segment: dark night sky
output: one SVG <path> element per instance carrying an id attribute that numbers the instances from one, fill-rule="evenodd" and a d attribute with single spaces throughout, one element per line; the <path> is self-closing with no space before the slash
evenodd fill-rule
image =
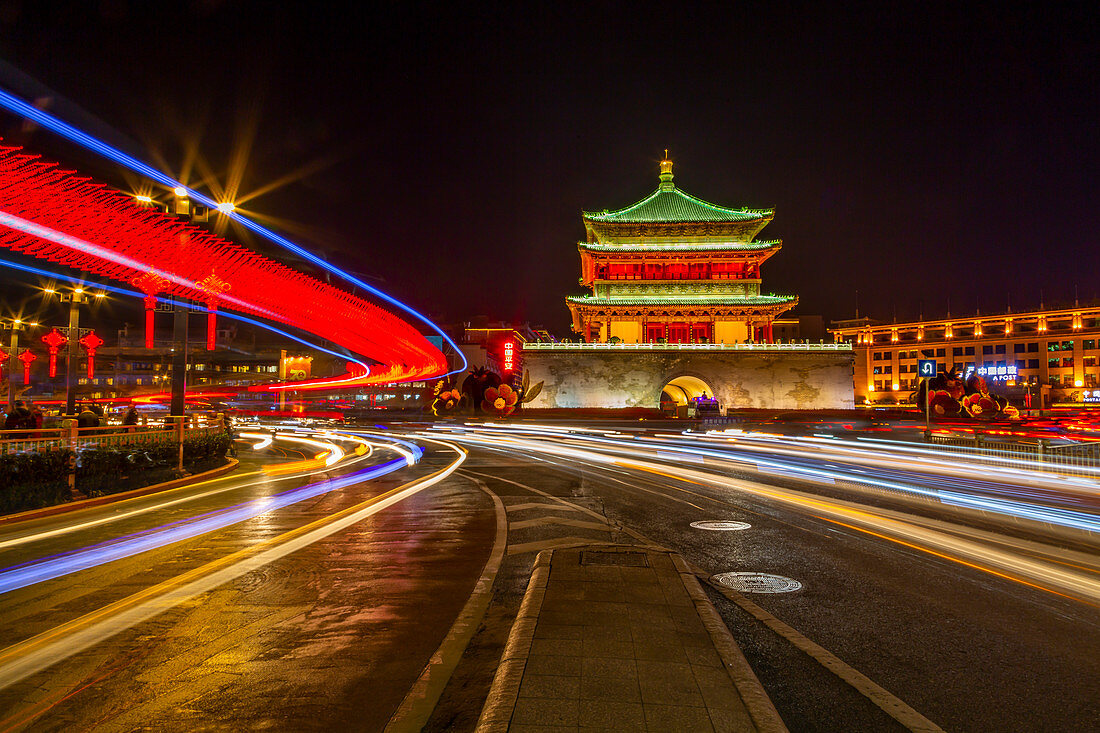
<path id="1" fill-rule="evenodd" d="M 330 252 L 335 262 L 385 279 L 381 287 L 446 321 L 478 315 L 539 321 L 566 336 L 565 293 L 578 292 L 580 210 L 618 208 L 653 190 L 661 151 L 670 149 L 679 186 L 714 203 L 778 208 L 763 236 L 784 238 L 786 247 L 764 267 L 765 290 L 799 294 L 801 313 L 849 317 L 858 291 L 861 311 L 879 318 L 915 318 L 921 301 L 926 316 L 967 313 L 1037 306 L 1041 287 L 1048 303 L 1100 297 L 1097 119 L 1100 102 L 1096 7 L 903 4 L 897 8 L 787 4 L 539 5 L 538 9 L 428 4 L 227 3 L 0 2 L 0 56 L 127 136 L 157 150 L 178 173 L 184 137 L 201 132 L 201 152 L 222 180 L 250 116 L 258 123 L 241 189 L 246 192 L 316 162 L 315 174 L 248 203 L 246 209 L 296 222 L 295 239 Z M 56 149 L 38 132 L 31 147 Z"/>

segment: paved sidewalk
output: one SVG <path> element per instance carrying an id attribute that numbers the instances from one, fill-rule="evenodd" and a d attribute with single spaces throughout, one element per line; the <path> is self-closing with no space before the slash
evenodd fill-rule
<path id="1" fill-rule="evenodd" d="M 593 728 L 636 731 L 786 731 L 785 726 L 711 603 L 679 555 L 655 548 L 599 544 L 540 552 L 478 725 L 479 732 L 563 731 Z"/>

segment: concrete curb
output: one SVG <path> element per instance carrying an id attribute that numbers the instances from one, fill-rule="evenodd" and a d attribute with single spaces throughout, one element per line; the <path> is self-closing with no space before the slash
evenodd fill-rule
<path id="1" fill-rule="evenodd" d="M 201 473 L 124 492 L 41 508 L 4 516 L 0 516 L 0 525 L 22 522 L 108 504 L 172 489 L 207 480 L 223 475 L 237 468 L 239 464 L 238 459 L 230 458 L 226 465 Z"/>
<path id="2" fill-rule="evenodd" d="M 743 701 L 756 728 L 763 733 L 784 733 L 788 730 L 776 709 L 714 605 L 706 595 L 693 571 L 678 554 L 672 553 L 671 558 L 710 636 L 727 672 Z"/>
<path id="3" fill-rule="evenodd" d="M 476 728 L 480 733 L 503 733 L 508 730 L 518 697 L 520 685 L 530 651 L 550 572 L 550 564 L 554 550 L 544 550 L 537 555 L 531 577 L 518 614 L 510 632 L 507 642 Z"/>

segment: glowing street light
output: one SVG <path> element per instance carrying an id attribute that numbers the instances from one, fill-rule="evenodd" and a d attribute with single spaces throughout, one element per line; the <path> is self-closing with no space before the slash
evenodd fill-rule
<path id="1" fill-rule="evenodd" d="M 217 210 L 223 214 L 227 214 L 232 213 L 235 209 L 235 205 L 230 202 L 222 202 L 217 205 Z"/>
<path id="2" fill-rule="evenodd" d="M 182 186 L 178 186 L 174 188 L 174 193 L 177 197 L 184 198 L 188 198 L 188 192 L 186 188 Z"/>
<path id="3" fill-rule="evenodd" d="M 153 201 L 152 197 L 147 195 L 135 195 L 134 198 L 138 201 L 144 203 L 152 203 Z"/>

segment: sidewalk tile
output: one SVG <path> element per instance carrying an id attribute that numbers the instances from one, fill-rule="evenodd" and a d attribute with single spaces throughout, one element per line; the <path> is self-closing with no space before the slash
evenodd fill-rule
<path id="1" fill-rule="evenodd" d="M 596 640 L 602 640 L 624 642 L 631 642 L 633 637 L 631 628 L 620 626 L 585 626 L 581 627 L 575 627 L 583 630 L 582 637 L 583 641 Z"/>
<path id="2" fill-rule="evenodd" d="M 644 704 L 644 709 L 646 721 L 646 730 L 650 733 L 683 733 L 689 731 L 693 733 L 705 733 L 713 730 L 706 708 L 669 705 L 658 705 Z"/>
<path id="3" fill-rule="evenodd" d="M 522 679 L 519 692 L 519 697 L 542 698 L 578 698 L 580 689 L 580 678 L 576 677 L 557 675 L 545 675 L 525 674 Z"/>
<path id="4" fill-rule="evenodd" d="M 583 598 L 586 600 L 619 603 L 623 601 L 624 592 L 627 590 L 621 583 L 591 582 L 583 585 Z"/>
<path id="5" fill-rule="evenodd" d="M 712 646 L 701 646 L 695 647 L 685 646 L 684 650 L 690 663 L 695 665 L 719 668 L 724 668 L 722 660 Z"/>
<path id="6" fill-rule="evenodd" d="M 755 730 L 755 725 L 744 706 L 739 705 L 735 707 L 708 707 L 708 712 L 710 716 L 712 725 L 717 733 L 741 733 L 748 730 Z"/>
<path id="7" fill-rule="evenodd" d="M 512 718 L 513 724 L 573 726 L 578 725 L 578 715 L 579 701 L 570 699 L 554 699 L 520 698 L 517 702 Z"/>
<path id="8" fill-rule="evenodd" d="M 682 645 L 677 638 L 670 638 L 666 636 L 654 635 L 647 639 L 635 641 L 633 645 L 635 657 L 640 660 L 648 660 L 686 664 L 690 661 Z"/>
<path id="9" fill-rule="evenodd" d="M 728 707 L 741 704 L 741 698 L 727 671 L 723 668 L 716 668 L 693 666 L 693 674 L 706 705 L 712 707 Z"/>
<path id="10" fill-rule="evenodd" d="M 565 656 L 569 657 L 582 656 L 582 642 L 578 640 L 537 638 L 532 640 L 529 657 L 544 656 Z"/>
<path id="11" fill-rule="evenodd" d="M 593 657 L 595 658 L 584 658 L 581 665 L 582 677 L 607 677 L 637 679 L 637 668 L 634 659 L 608 658 Z"/>
<path id="12" fill-rule="evenodd" d="M 689 664 L 670 663 L 659 661 L 645 661 L 639 660 L 637 664 L 639 685 L 644 703 L 703 707 L 705 703 Z"/>
<path id="13" fill-rule="evenodd" d="M 546 623 L 540 619 L 536 627 L 534 638 L 539 639 L 561 639 L 578 640 L 582 638 L 585 627 L 574 625 L 565 625 Z"/>
<path id="14" fill-rule="evenodd" d="M 635 655 L 633 642 L 598 638 L 583 640 L 582 654 L 587 657 L 615 657 L 632 659 Z"/>
<path id="15" fill-rule="evenodd" d="M 590 700 L 580 702 L 579 709 L 579 723 L 582 728 L 598 728 L 614 730 L 635 731 L 645 729 L 645 715 L 641 703 L 600 701 Z"/>
<path id="16" fill-rule="evenodd" d="M 556 726 L 534 725 L 520 725 L 512 724 L 508 729 L 509 733 L 576 733 L 580 730 L 578 726 Z"/>
<path id="17" fill-rule="evenodd" d="M 636 585 L 643 585 L 652 586 L 659 585 L 658 577 L 656 573 L 652 568 L 632 567 L 621 567 L 620 574 L 624 582 Z"/>
<path id="18" fill-rule="evenodd" d="M 529 657 L 526 663 L 525 674 L 541 674 L 574 676 L 579 677 L 582 672 L 582 657 L 549 656 Z"/>
<path id="19" fill-rule="evenodd" d="M 579 696 L 581 700 L 610 700 L 624 702 L 641 702 L 640 690 L 637 680 L 633 678 L 622 678 L 585 676 L 580 679 Z"/>

